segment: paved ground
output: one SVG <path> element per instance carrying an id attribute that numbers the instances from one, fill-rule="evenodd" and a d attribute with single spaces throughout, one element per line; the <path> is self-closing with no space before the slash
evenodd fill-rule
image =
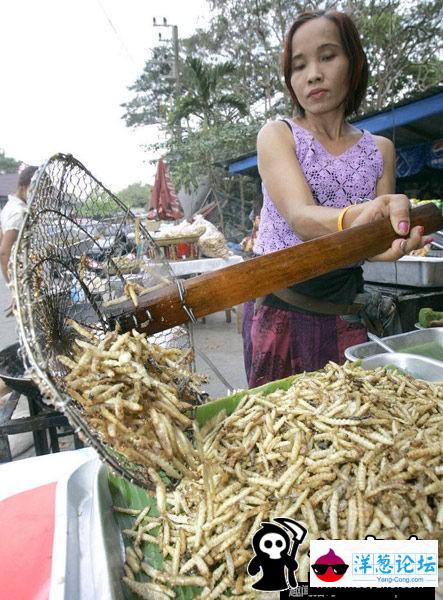
<path id="1" fill-rule="evenodd" d="M 221 312 L 207 317 L 205 324 L 199 322 L 194 328 L 195 349 L 202 351 L 210 358 L 217 368 L 233 389 L 244 389 L 247 385 L 243 362 L 243 356 L 242 337 L 238 330 L 241 330 L 238 315 L 233 312 L 231 323 L 227 323 L 225 313 Z M 197 355 L 196 366 L 197 372 L 209 374 L 210 382 L 205 387 L 211 397 L 218 398 L 226 395 L 226 387 Z"/>
<path id="2" fill-rule="evenodd" d="M 242 340 L 241 334 L 238 332 L 239 326 L 237 314 L 233 311 L 231 323 L 227 323 L 225 312 L 220 312 L 207 317 L 205 323 L 199 322 L 194 327 L 194 345 L 196 349 L 202 351 L 215 365 L 223 377 L 233 389 L 242 389 L 246 387 L 246 381 L 243 363 Z M 5 318 L 4 311 L 10 302 L 9 293 L 3 281 L 0 281 L 0 349 L 14 343 L 17 339 L 16 323 L 14 318 Z M 227 388 L 226 383 L 220 380 L 207 364 L 197 355 L 196 366 L 197 372 L 208 375 L 210 381 L 203 387 L 213 399 L 227 395 Z M 23 458 L 34 455 L 31 434 L 10 436 L 11 451 L 18 458 Z M 23 397 L 13 417 L 16 418 L 27 415 L 27 402 Z M 61 446 L 67 449 L 72 447 L 71 439 L 66 438 L 59 441 Z"/>

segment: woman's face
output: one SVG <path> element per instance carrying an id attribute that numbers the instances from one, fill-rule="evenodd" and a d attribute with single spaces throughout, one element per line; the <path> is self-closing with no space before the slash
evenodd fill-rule
<path id="1" fill-rule="evenodd" d="M 291 85 L 300 104 L 306 111 L 315 114 L 322 114 L 335 109 L 344 104 L 348 92 L 349 82 L 349 62 L 342 45 L 338 29 L 334 23 L 325 17 L 319 17 L 305 23 L 295 31 L 292 41 L 292 68 Z"/>

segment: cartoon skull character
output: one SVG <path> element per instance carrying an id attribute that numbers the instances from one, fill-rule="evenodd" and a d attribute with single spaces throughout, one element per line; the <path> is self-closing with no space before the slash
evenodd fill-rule
<path id="1" fill-rule="evenodd" d="M 263 553 L 268 555 L 272 560 L 281 559 L 281 554 L 287 550 L 287 541 L 284 536 L 280 533 L 267 533 L 262 538 L 259 543 L 259 548 Z"/>
<path id="2" fill-rule="evenodd" d="M 306 529 L 296 522 L 288 518 L 277 518 L 273 520 L 283 525 L 267 522 L 262 522 L 261 527 L 254 535 L 252 543 L 255 555 L 248 565 L 248 573 L 253 576 L 262 570 L 262 578 L 251 586 L 255 589 L 262 591 L 283 591 L 298 585 L 295 575 L 298 564 L 295 558 L 298 547 L 307 533 Z M 291 546 L 291 539 L 284 526 L 293 534 L 292 547 Z"/>

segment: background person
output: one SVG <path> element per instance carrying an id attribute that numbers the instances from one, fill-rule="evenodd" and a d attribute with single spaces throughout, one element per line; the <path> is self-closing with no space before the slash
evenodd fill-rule
<path id="1" fill-rule="evenodd" d="M 12 248 L 16 240 L 24 218 L 28 191 L 32 178 L 38 167 L 34 166 L 28 166 L 20 173 L 16 193 L 8 195 L 8 200 L 0 214 L 0 267 L 4 278 L 7 284 L 9 283 L 8 265 L 11 254 Z"/>
<path id="2" fill-rule="evenodd" d="M 16 193 L 8 195 L 8 200 L 0 214 L 0 267 L 7 286 L 9 282 L 8 266 L 13 246 L 18 237 L 18 233 L 23 222 L 25 211 L 28 190 L 32 177 L 38 168 L 34 166 L 29 166 L 22 171 L 19 176 Z M 0 398 L 11 391 L 4 383 L 0 378 Z M 7 316 L 12 315 L 12 305 L 6 309 Z"/>

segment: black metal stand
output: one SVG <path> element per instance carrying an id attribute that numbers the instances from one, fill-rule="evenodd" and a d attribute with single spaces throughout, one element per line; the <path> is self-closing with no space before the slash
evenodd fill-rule
<path id="1" fill-rule="evenodd" d="M 39 389 L 31 379 L 24 376 L 24 367 L 20 354 L 19 343 L 17 342 L 0 351 L 0 377 L 8 387 L 12 390 L 8 397 L 0 398 L 0 463 L 12 461 L 8 437 L 9 435 L 32 432 L 34 441 L 35 454 L 39 456 L 47 453 L 60 451 L 59 438 L 69 435 L 74 435 L 74 449 L 82 448 L 83 444 L 70 426 L 67 417 L 44 403 Z M 21 396 L 26 397 L 29 408 L 29 417 L 11 419 Z M 63 427 L 64 431 L 58 433 L 57 428 Z"/>
<path id="2" fill-rule="evenodd" d="M 0 411 L 0 463 L 12 461 L 8 437 L 10 435 L 23 433 L 31 431 L 33 435 L 35 452 L 36 456 L 60 451 L 59 438 L 74 434 L 74 445 L 75 449 L 83 448 L 83 444 L 70 426 L 67 417 L 45 405 L 42 401 L 39 393 L 35 392 L 27 396 L 29 407 L 30 416 L 16 419 L 11 418 L 21 394 L 15 391 L 10 394 L 5 406 Z M 57 432 L 58 427 L 68 428 L 62 433 Z M 47 433 L 49 431 L 49 444 Z"/>

